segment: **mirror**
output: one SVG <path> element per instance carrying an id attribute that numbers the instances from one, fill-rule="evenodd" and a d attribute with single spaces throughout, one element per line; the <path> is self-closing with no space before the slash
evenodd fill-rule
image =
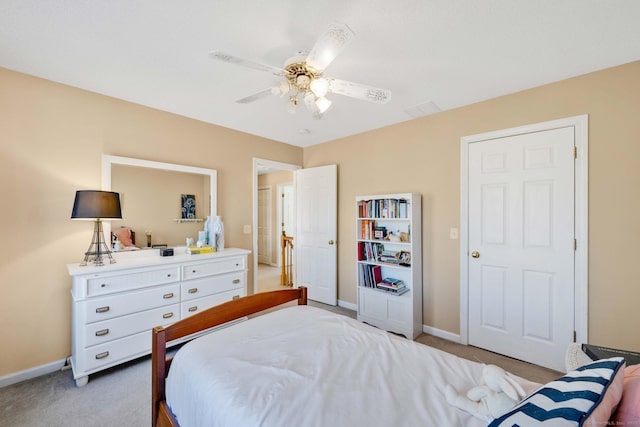
<path id="1" fill-rule="evenodd" d="M 217 187 L 217 170 L 107 155 L 102 156 L 102 190 L 120 192 L 123 220 L 112 222 L 104 221 L 105 236 L 110 236 L 111 230 L 122 227 L 130 227 L 135 233 L 135 246 L 142 248 L 147 247 L 147 231 L 151 236 L 151 245 L 184 246 L 187 236 L 197 240 L 198 232 L 204 229 L 204 221 L 206 217 L 217 213 L 216 191 Z M 182 219 L 182 195 L 195 195 L 195 217 L 186 219 Z"/>

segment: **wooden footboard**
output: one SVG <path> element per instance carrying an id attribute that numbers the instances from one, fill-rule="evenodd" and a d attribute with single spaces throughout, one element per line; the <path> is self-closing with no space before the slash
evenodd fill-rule
<path id="1" fill-rule="evenodd" d="M 295 289 L 290 289 L 260 293 L 234 300 L 211 308 L 177 322 L 165 328 L 160 326 L 153 328 L 152 336 L 152 426 L 163 427 L 167 426 L 180 427 L 166 403 L 165 388 L 165 382 L 172 358 L 166 358 L 166 344 L 174 340 L 185 337 L 264 310 L 297 299 L 299 305 L 307 305 L 307 290 L 305 286 Z"/>

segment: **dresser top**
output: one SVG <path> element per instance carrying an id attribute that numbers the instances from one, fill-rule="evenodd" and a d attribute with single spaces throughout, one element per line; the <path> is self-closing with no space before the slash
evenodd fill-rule
<path id="1" fill-rule="evenodd" d="M 97 266 L 90 264 L 86 266 L 80 266 L 80 263 L 67 264 L 68 273 L 72 276 L 116 271 L 138 267 L 142 267 L 160 265 L 169 265 L 179 263 L 193 262 L 218 259 L 242 255 L 248 255 L 251 251 L 237 248 L 226 248 L 219 252 L 193 255 L 186 253 L 186 247 L 178 247 L 174 249 L 174 256 L 159 256 L 159 249 L 146 250 L 127 252 L 116 252 L 112 253 L 117 262 L 111 265 L 107 256 L 105 260 L 104 266 Z"/>

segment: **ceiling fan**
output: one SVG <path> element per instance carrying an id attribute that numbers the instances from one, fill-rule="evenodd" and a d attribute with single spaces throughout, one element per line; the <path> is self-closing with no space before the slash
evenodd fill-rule
<path id="1" fill-rule="evenodd" d="M 287 96 L 287 110 L 291 113 L 295 113 L 298 104 L 301 100 L 316 119 L 320 119 L 330 106 L 332 102 L 325 96 L 329 93 L 334 93 L 358 99 L 381 104 L 388 102 L 391 96 L 391 91 L 387 90 L 323 76 L 324 70 L 331 63 L 347 44 L 353 40 L 355 34 L 347 25 L 339 23 L 331 23 L 306 56 L 301 52 L 286 61 L 283 68 L 274 67 L 238 57 L 218 51 L 211 52 L 210 57 L 217 60 L 267 72 L 284 79 L 277 85 L 235 101 L 242 104 L 250 103 L 270 95 Z"/>

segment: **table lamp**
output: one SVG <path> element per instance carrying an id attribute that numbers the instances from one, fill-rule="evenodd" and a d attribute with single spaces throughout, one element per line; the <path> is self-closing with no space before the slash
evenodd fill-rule
<path id="1" fill-rule="evenodd" d="M 104 265 L 103 260 L 103 256 L 108 256 L 111 264 L 116 262 L 111 253 L 110 247 L 104 238 L 102 224 L 102 220 L 122 219 L 120 200 L 119 193 L 106 191 L 88 190 L 79 190 L 76 193 L 71 219 L 91 220 L 95 221 L 94 231 L 91 244 L 85 254 L 84 260 L 79 265 L 85 266 L 89 263 L 94 263 L 95 267 Z"/>

